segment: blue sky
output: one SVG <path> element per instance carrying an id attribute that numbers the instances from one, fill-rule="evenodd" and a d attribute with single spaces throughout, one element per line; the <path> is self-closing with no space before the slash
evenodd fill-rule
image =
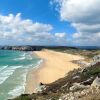
<path id="1" fill-rule="evenodd" d="M 50 0 L 0 0 L 0 15 L 4 16 L 8 16 L 9 14 L 13 14 L 15 16 L 19 13 L 21 13 L 21 18 L 24 20 L 28 19 L 32 21 L 34 23 L 39 22 L 37 23 L 48 24 L 52 25 L 53 29 L 49 32 L 52 34 L 59 33 L 64 33 L 68 35 L 69 35 L 75 32 L 76 30 L 71 26 L 69 22 L 65 22 L 60 20 L 60 16 L 58 12 L 54 9 L 54 7 L 50 5 Z M 11 37 L 9 41 L 9 39 L 2 39 L 1 37 L 1 44 L 8 45 L 12 45 L 16 44 L 20 45 L 24 43 L 20 42 L 13 42 L 13 36 L 11 40 Z M 30 43 L 25 42 L 24 44 L 31 44 L 35 45 L 33 44 L 40 45 L 65 45 L 66 43 L 62 44 L 64 43 L 60 44 L 55 42 L 50 44 L 50 43 L 45 44 L 41 42 L 42 43 L 37 43 L 33 41 L 30 41 Z M 60 39 L 59 41 L 61 41 Z M 34 37 L 33 38 L 34 40 Z"/>
<path id="2" fill-rule="evenodd" d="M 0 27 L 0 45 L 21 45 L 25 44 L 36 45 L 97 45 L 100 38 L 97 38 L 100 31 L 99 29 L 97 33 L 97 30 L 98 26 L 100 26 L 96 23 L 99 22 L 99 18 L 98 20 L 93 22 L 90 20 L 97 18 L 100 14 L 97 14 L 99 11 L 97 8 L 99 8 L 98 5 L 100 1 L 100 0 L 89 0 L 88 4 L 87 5 L 87 0 L 0 0 L 0 22 L 1 20 Z M 88 27 L 93 27 L 92 30 L 94 33 L 90 35 L 90 33 L 91 29 Z M 92 40 L 90 39 L 92 35 L 96 39 Z M 94 22 L 97 26 L 95 29 L 94 26 Z M 56 7 L 58 7 L 60 4 L 59 9 Z M 93 8 L 90 9 L 91 5 Z M 52 6 L 50 3 L 50 2 L 53 4 Z M 58 10 L 59 11 L 55 10 L 56 9 L 58 9 Z M 56 5 L 57 5 L 57 6 L 53 6 Z M 98 16 L 93 16 L 96 15 Z"/>
<path id="3" fill-rule="evenodd" d="M 50 24 L 54 26 L 54 30 L 51 31 L 56 32 L 65 32 L 70 34 L 71 33 L 75 32 L 75 29 L 71 26 L 69 22 L 60 21 L 60 17 L 58 12 L 56 11 L 55 10 L 52 6 L 51 8 L 50 1 L 51 0 L 0 0 L 0 13 L 4 15 L 9 15 L 7 14 L 11 13 L 15 15 L 18 13 L 19 13 L 23 14 L 21 15 L 23 19 L 30 19 L 34 22 L 38 22 L 43 23 Z"/>

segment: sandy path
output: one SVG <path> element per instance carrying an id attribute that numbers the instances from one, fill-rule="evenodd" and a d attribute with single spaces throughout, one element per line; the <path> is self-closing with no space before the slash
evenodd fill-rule
<path id="1" fill-rule="evenodd" d="M 79 66 L 78 65 L 71 62 L 73 60 L 77 60 L 82 59 L 82 57 L 75 55 L 63 53 L 52 51 L 48 50 L 45 50 L 41 51 L 36 51 L 35 53 L 36 55 L 44 60 L 44 62 L 41 66 L 41 67 L 36 70 L 30 72 L 30 73 L 27 78 L 26 93 L 33 93 L 31 92 L 35 91 L 36 86 L 41 82 L 44 83 L 49 83 L 53 82 L 58 79 L 62 77 L 64 77 L 65 74 L 70 71 L 74 69 L 75 68 L 79 68 Z"/>

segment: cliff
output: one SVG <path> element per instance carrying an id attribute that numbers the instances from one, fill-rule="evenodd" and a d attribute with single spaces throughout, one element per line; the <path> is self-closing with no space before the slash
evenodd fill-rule
<path id="1" fill-rule="evenodd" d="M 0 49 L 3 50 L 14 50 L 27 51 L 39 51 L 43 49 L 58 49 L 56 50 L 60 49 L 64 50 L 65 49 L 78 49 L 74 47 L 62 46 L 0 46 Z"/>

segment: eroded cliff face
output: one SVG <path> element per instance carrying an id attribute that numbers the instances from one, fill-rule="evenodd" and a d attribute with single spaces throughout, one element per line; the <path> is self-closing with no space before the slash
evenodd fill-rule
<path id="1" fill-rule="evenodd" d="M 63 49 L 61 50 L 68 49 L 78 49 L 74 47 L 60 46 L 0 46 L 0 50 L 14 50 L 27 51 L 39 51 L 43 49 L 58 49 L 56 50 Z"/>

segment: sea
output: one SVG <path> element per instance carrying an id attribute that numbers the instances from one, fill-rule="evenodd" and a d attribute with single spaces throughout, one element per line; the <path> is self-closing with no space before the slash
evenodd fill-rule
<path id="1" fill-rule="evenodd" d="M 33 69 L 38 68 L 38 67 L 42 61 L 42 60 L 37 57 L 34 54 L 33 56 L 33 52 L 17 51 L 4 50 L 0 50 L 0 100 L 6 100 L 10 98 L 12 98 L 19 95 L 24 93 L 25 92 L 26 78 L 27 75 L 30 70 Z"/>

